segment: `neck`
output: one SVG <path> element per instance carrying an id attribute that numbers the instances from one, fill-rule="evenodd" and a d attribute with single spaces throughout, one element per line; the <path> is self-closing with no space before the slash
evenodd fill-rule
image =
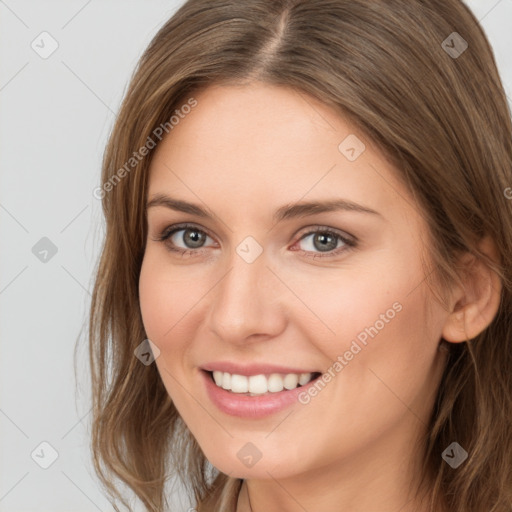
<path id="1" fill-rule="evenodd" d="M 279 510 L 283 512 L 304 512 L 304 510 L 314 510 L 320 512 L 334 510 L 329 506 L 323 507 L 324 496 L 316 495 L 308 500 L 301 496 L 297 498 L 282 487 L 285 493 L 278 497 L 273 494 L 272 497 L 260 493 L 266 492 L 260 488 L 262 486 L 256 486 L 254 481 L 250 482 L 244 480 L 240 489 L 237 503 L 236 512 L 258 512 L 268 510 Z M 386 500 L 386 505 L 378 509 L 381 512 L 396 512 L 398 509 L 401 512 L 430 512 L 426 499 L 422 504 L 411 497 L 399 499 L 388 507 L 389 501 Z M 361 512 L 369 510 L 366 505 L 353 504 L 349 507 L 342 507 L 338 510 L 349 510 L 355 512 Z M 438 512 L 449 512 L 444 503 L 442 507 Z M 322 502 L 321 508 L 313 508 L 315 502 Z M 276 480 L 276 485 L 283 485 Z"/>

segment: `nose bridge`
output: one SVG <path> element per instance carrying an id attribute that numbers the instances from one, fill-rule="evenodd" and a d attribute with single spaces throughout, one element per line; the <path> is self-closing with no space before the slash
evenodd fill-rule
<path id="1" fill-rule="evenodd" d="M 274 276 L 267 267 L 267 259 L 264 253 L 259 254 L 255 259 L 247 258 L 243 251 L 239 252 L 240 246 L 229 258 L 227 272 L 218 284 L 214 293 L 210 316 L 211 329 L 222 339 L 234 342 L 243 341 L 248 337 L 255 334 L 264 335 L 276 335 L 282 327 L 283 318 L 281 309 L 277 306 L 274 293 L 270 293 L 278 284 Z M 242 249 L 246 247 L 241 244 Z"/>

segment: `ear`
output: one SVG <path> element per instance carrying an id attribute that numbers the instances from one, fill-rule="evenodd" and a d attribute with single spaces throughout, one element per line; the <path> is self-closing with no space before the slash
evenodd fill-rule
<path id="1" fill-rule="evenodd" d="M 464 269 L 461 285 L 457 285 L 452 293 L 451 309 L 442 331 L 442 338 L 447 341 L 456 343 L 472 339 L 486 329 L 492 321 L 499 308 L 502 285 L 499 277 L 484 261 L 471 254 L 467 253 L 459 260 Z M 480 250 L 496 262 L 498 259 L 495 245 L 487 235 L 479 245 Z"/>

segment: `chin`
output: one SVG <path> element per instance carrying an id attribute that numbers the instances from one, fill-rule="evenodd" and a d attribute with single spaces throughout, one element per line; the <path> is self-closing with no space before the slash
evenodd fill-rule
<path id="1" fill-rule="evenodd" d="M 285 453 L 281 450 L 280 451 L 275 448 L 267 449 L 272 455 L 271 457 L 265 456 L 264 449 L 258 453 L 255 447 L 250 442 L 246 443 L 235 442 L 236 448 L 232 450 L 226 446 L 224 450 L 216 450 L 215 453 L 205 451 L 204 453 L 211 464 L 221 472 L 231 477 L 245 479 L 264 479 L 275 478 L 280 479 L 290 477 L 297 473 L 298 468 L 294 459 L 291 455 L 287 458 Z M 274 456 L 279 452 L 279 460 Z M 295 468 L 294 472 L 289 468 Z"/>

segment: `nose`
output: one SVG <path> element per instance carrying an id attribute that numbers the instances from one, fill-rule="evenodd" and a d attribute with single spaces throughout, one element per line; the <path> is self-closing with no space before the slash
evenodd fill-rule
<path id="1" fill-rule="evenodd" d="M 283 303 L 284 291 L 279 281 L 271 270 L 267 266 L 268 262 L 264 252 L 252 263 L 247 262 L 235 252 L 229 260 L 228 268 L 223 277 L 212 291 L 208 322 L 211 330 L 218 338 L 224 341 L 236 344 L 244 344 L 251 341 L 264 340 L 277 336 L 284 330 L 286 323 L 286 316 Z"/>

